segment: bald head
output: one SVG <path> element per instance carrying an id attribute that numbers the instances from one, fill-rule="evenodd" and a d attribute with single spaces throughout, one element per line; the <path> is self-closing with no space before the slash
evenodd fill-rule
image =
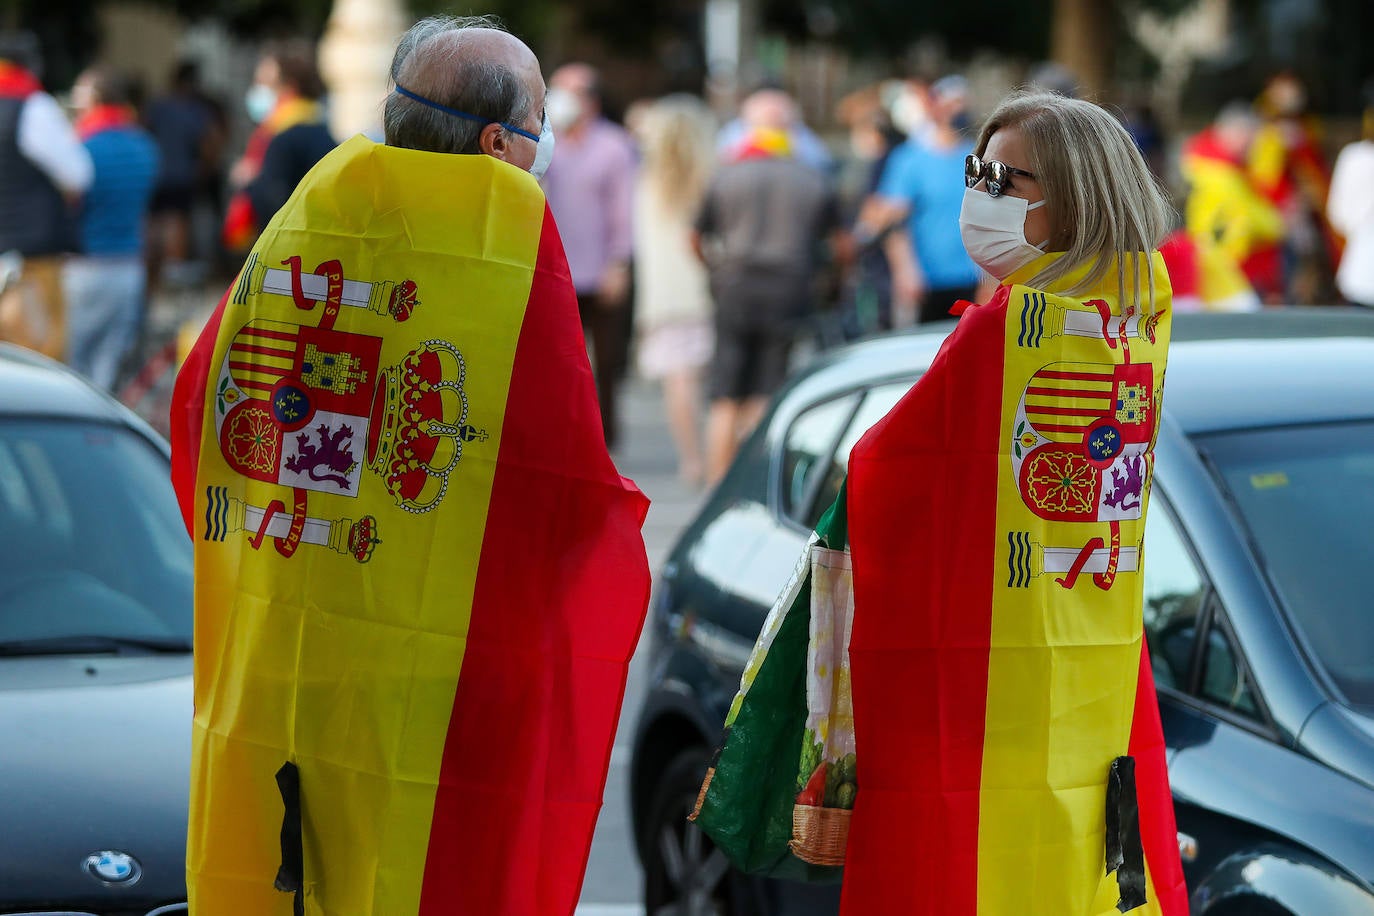
<path id="1" fill-rule="evenodd" d="M 510 144 L 519 159 L 519 143 L 526 142 L 500 126 L 507 123 L 538 134 L 542 120 L 544 88 L 539 63 L 533 52 L 519 39 L 488 18 L 433 17 L 419 21 L 400 39 L 390 73 L 396 85 L 441 105 L 472 115 L 477 121 L 456 117 L 394 92 L 387 98 L 383 121 L 388 145 L 434 152 L 472 154 L 492 151 L 484 148 L 483 135 L 493 128 L 502 134 L 501 142 Z"/>
<path id="2" fill-rule="evenodd" d="M 788 131 L 793 127 L 798 119 L 797 107 L 791 96 L 782 90 L 772 89 L 763 89 L 755 92 L 745 99 L 741 106 L 740 115 L 742 121 L 750 128 L 780 131 Z"/>
<path id="3" fill-rule="evenodd" d="M 462 25 L 463 20 L 444 20 L 428 19 L 419 23 L 409 31 L 399 44 L 392 68 L 392 79 L 421 94 L 438 93 L 452 86 L 454 70 L 480 62 L 495 67 L 503 67 L 514 73 L 538 68 L 537 58 L 521 40 L 508 32 L 487 23 L 486 19 L 476 20 L 480 25 Z"/>

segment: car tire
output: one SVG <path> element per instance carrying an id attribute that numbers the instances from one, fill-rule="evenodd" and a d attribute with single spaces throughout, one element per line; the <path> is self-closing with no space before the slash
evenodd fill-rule
<path id="1" fill-rule="evenodd" d="M 707 766 L 708 754 L 704 748 L 694 746 L 678 754 L 664 770 L 648 810 L 644 861 L 646 916 L 743 916 L 735 904 L 735 886 L 739 877 L 723 854 L 697 826 L 686 819 L 693 810 Z"/>

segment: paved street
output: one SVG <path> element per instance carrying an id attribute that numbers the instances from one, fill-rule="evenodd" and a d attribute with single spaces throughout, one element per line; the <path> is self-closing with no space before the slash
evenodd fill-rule
<path id="1" fill-rule="evenodd" d="M 600 815 L 577 916 L 642 916 L 641 895 L 642 875 L 631 842 L 628 802 L 628 769 L 633 727 L 645 694 L 646 662 L 641 651 L 632 663 L 617 741 L 606 788 L 605 805 Z M 626 441 L 616 456 L 621 473 L 634 479 L 652 501 L 644 532 L 650 564 L 656 576 L 677 535 L 696 511 L 703 494 L 681 484 L 676 475 L 676 459 L 663 416 L 661 396 L 657 386 L 631 379 L 623 388 L 623 428 Z"/>

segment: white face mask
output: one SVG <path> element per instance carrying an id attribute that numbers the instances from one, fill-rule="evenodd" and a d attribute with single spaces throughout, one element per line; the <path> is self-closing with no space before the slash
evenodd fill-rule
<path id="1" fill-rule="evenodd" d="M 564 89 L 553 87 L 546 92 L 545 105 L 546 116 L 554 128 L 561 131 L 570 127 L 581 118 L 582 114 L 581 102 L 576 95 Z"/>
<path id="2" fill-rule="evenodd" d="M 1045 205 L 1044 199 L 1031 205 L 1023 198 L 1004 195 L 994 198 L 982 190 L 968 188 L 965 192 L 959 220 L 962 241 L 970 257 L 981 267 L 998 280 L 1002 280 L 1021 267 L 1041 256 L 1047 240 L 1039 245 L 1032 245 L 1025 239 L 1024 226 L 1027 212 Z"/>
<path id="3" fill-rule="evenodd" d="M 547 170 L 553 158 L 555 147 L 555 136 L 549 118 L 546 112 L 537 145 L 535 159 L 530 169 L 530 174 L 537 180 L 541 179 Z"/>
<path id="4" fill-rule="evenodd" d="M 277 94 L 272 88 L 256 82 L 245 94 L 245 106 L 250 119 L 255 123 L 260 123 L 268 117 L 276 106 Z"/>

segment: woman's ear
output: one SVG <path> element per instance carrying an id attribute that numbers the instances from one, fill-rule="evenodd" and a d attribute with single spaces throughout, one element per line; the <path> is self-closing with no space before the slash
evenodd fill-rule
<path id="1" fill-rule="evenodd" d="M 484 126 L 479 136 L 479 149 L 484 154 L 505 161 L 509 161 L 510 149 L 509 137 L 500 124 L 490 123 Z"/>

